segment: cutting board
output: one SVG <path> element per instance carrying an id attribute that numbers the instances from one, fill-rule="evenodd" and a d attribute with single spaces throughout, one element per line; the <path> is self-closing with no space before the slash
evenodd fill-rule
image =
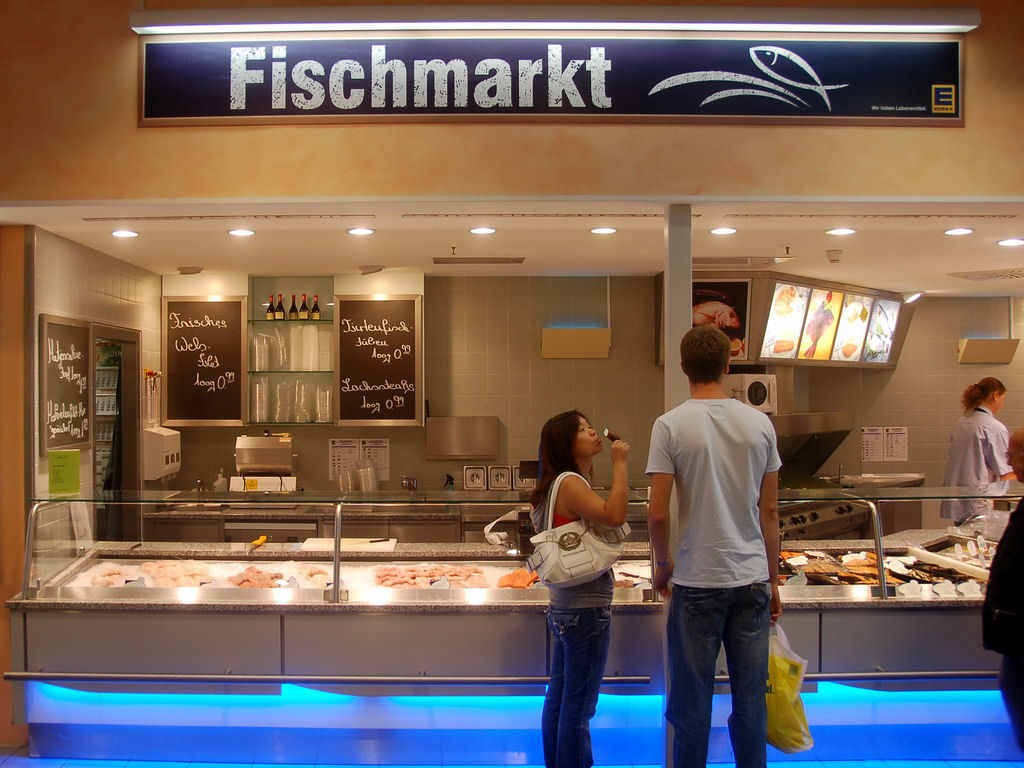
<path id="1" fill-rule="evenodd" d="M 398 539 L 391 538 L 384 540 L 365 538 L 341 538 L 341 550 L 378 551 L 389 552 L 394 550 Z M 334 551 L 334 538 L 308 538 L 301 545 L 302 550 L 321 550 Z"/>

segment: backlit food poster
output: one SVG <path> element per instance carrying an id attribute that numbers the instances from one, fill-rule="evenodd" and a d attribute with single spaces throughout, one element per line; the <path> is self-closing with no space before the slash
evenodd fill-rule
<path id="1" fill-rule="evenodd" d="M 900 305 L 898 301 L 882 299 L 877 299 L 868 325 L 868 329 L 862 361 L 872 363 L 884 363 L 888 361 L 894 336 Z"/>
<path id="2" fill-rule="evenodd" d="M 761 351 L 761 358 L 791 359 L 795 358 L 811 291 L 809 287 L 798 286 L 784 283 L 776 283 Z"/>
<path id="3" fill-rule="evenodd" d="M 835 344 L 832 351 L 831 359 L 835 361 L 852 362 L 859 361 L 864 342 L 871 310 L 874 300 L 870 297 L 846 294 L 836 333 Z"/>
<path id="4" fill-rule="evenodd" d="M 731 343 L 730 360 L 748 360 L 747 339 L 749 308 L 750 280 L 693 280 L 693 303 L 692 326 L 712 324 L 718 327 L 729 337 Z"/>
<path id="5" fill-rule="evenodd" d="M 837 319 L 840 314 L 844 293 L 825 289 L 814 289 L 811 293 L 798 354 L 800 359 L 829 360 L 837 327 Z"/>

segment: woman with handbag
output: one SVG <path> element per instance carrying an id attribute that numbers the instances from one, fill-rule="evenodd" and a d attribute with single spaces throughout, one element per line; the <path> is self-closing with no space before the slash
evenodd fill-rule
<path id="1" fill-rule="evenodd" d="M 610 567 L 587 580 L 570 586 L 548 583 L 550 599 L 547 620 L 554 641 L 549 684 L 542 713 L 542 734 L 546 768 L 590 768 L 593 763 L 589 723 L 594 715 L 610 643 L 611 604 L 614 582 Z M 533 525 L 539 532 L 581 519 L 612 528 L 623 525 L 627 509 L 628 458 L 629 444 L 615 439 L 611 451 L 613 471 L 610 493 L 605 500 L 590 488 L 593 460 L 603 449 L 602 440 L 584 415 L 574 410 L 550 418 L 542 428 L 540 447 L 541 476 L 531 498 Z"/>

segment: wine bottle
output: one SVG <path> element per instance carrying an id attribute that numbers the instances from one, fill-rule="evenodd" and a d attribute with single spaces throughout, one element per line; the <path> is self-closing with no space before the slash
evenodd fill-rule
<path id="1" fill-rule="evenodd" d="M 302 294 L 302 299 L 301 304 L 298 310 L 298 320 L 308 320 L 310 313 L 309 308 L 307 302 L 307 294 Z"/>
<path id="2" fill-rule="evenodd" d="M 274 312 L 274 320 L 285 320 L 285 313 L 282 294 L 278 293 L 278 300 Z"/>
<path id="3" fill-rule="evenodd" d="M 273 294 L 271 294 L 269 300 L 265 313 L 265 320 L 275 320 L 275 307 Z"/>
<path id="4" fill-rule="evenodd" d="M 292 298 L 290 307 L 288 311 L 288 320 L 298 320 L 298 311 L 295 300 L 295 294 L 292 294 Z"/>
<path id="5" fill-rule="evenodd" d="M 314 294 L 313 304 L 310 313 L 310 319 L 315 320 L 321 320 L 321 311 L 318 302 L 318 295 Z"/>

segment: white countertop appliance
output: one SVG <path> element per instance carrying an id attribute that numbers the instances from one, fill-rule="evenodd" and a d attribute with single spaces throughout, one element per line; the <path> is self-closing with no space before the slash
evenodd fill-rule
<path id="1" fill-rule="evenodd" d="M 280 492 L 296 491 L 296 479 L 293 473 L 292 437 L 287 434 L 266 434 L 261 436 L 249 436 L 243 435 L 236 438 L 235 449 L 235 460 L 237 475 L 230 477 L 229 491 Z"/>

